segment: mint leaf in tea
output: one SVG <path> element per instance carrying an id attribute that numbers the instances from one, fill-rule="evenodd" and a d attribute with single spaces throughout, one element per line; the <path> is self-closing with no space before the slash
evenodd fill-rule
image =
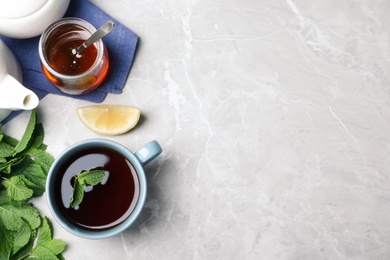
<path id="1" fill-rule="evenodd" d="M 73 209 L 74 208 L 81 204 L 82 201 L 84 196 L 84 190 L 87 185 L 91 186 L 95 186 L 102 182 L 105 176 L 105 170 L 92 170 L 90 171 L 86 171 L 74 177 L 74 183 L 72 196 L 70 201 L 70 205 Z"/>

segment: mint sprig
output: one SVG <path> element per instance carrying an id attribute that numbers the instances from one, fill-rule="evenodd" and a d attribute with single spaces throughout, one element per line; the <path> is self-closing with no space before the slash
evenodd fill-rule
<path id="1" fill-rule="evenodd" d="M 84 191 L 86 186 L 94 186 L 100 183 L 104 178 L 105 174 L 105 170 L 92 170 L 90 171 L 86 171 L 79 174 L 74 177 L 74 182 L 72 196 L 70 200 L 70 205 L 73 209 L 74 208 L 81 204 L 82 201 L 84 197 Z"/>
<path id="2" fill-rule="evenodd" d="M 25 259 L 29 258 L 46 259 L 63 259 L 62 254 L 66 245 L 62 240 L 53 239 L 52 234 L 52 228 L 49 220 L 40 216 L 38 211 L 33 204 L 29 202 L 31 198 L 38 197 L 44 193 L 47 174 L 54 159 L 46 150 L 47 146 L 43 143 L 44 135 L 43 125 L 37 122 L 37 115 L 35 110 L 33 110 L 25 131 L 20 141 L 3 133 L 1 123 L 0 126 L 0 260 L 7 259 Z"/>

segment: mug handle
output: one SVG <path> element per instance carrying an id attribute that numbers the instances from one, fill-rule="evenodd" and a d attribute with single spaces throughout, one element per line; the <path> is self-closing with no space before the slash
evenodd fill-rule
<path id="1" fill-rule="evenodd" d="M 135 155 L 143 166 L 147 165 L 149 163 L 159 155 L 162 151 L 162 149 L 158 142 L 154 140 L 148 143 L 137 151 L 136 153 L 135 151 Z"/>

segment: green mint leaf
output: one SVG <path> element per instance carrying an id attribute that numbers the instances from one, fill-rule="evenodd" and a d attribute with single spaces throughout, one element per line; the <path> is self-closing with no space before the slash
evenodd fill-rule
<path id="1" fill-rule="evenodd" d="M 105 170 L 90 170 L 92 171 L 87 171 L 82 173 L 75 178 L 82 179 L 85 183 L 86 184 L 92 186 L 94 186 L 100 183 L 103 179 L 105 175 Z"/>
<path id="2" fill-rule="evenodd" d="M 73 191 L 72 196 L 70 202 L 70 206 L 73 208 L 81 204 L 82 201 L 84 196 L 84 189 L 86 185 L 93 186 L 94 186 L 100 183 L 103 179 L 105 175 L 105 170 L 90 170 L 92 171 L 87 171 L 83 172 L 77 176 L 75 176 Z"/>
<path id="3" fill-rule="evenodd" d="M 13 250 L 12 253 L 11 259 L 14 260 L 30 259 L 28 257 L 28 255 L 32 252 L 35 241 L 36 231 L 34 230 L 29 230 L 31 231 L 31 235 L 30 240 L 25 246 L 21 248 L 17 251 Z M 15 247 L 14 248 L 15 250 Z"/>
<path id="4" fill-rule="evenodd" d="M 44 129 L 42 124 L 38 123 L 39 124 L 36 124 L 31 142 L 30 149 L 33 148 L 41 150 L 46 150 L 46 146 L 43 142 L 45 134 Z"/>
<path id="5" fill-rule="evenodd" d="M 19 142 L 18 140 L 14 138 L 7 135 L 4 135 L 2 139 L 2 142 L 6 143 L 12 146 L 12 147 L 16 147 Z"/>
<path id="6" fill-rule="evenodd" d="M 14 232 L 9 232 L 5 227 L 0 218 L 0 260 L 6 260 L 10 259 L 10 254 L 11 256 L 12 249 L 14 242 Z"/>
<path id="7" fill-rule="evenodd" d="M 4 163 L 1 163 L 0 166 L 0 173 L 10 174 L 12 166 L 16 165 L 23 161 L 24 158 L 22 157 L 15 157 L 17 158 L 13 158 Z"/>
<path id="8" fill-rule="evenodd" d="M 4 136 L 2 129 L 2 125 L 0 123 L 0 140 L 1 142 Z"/>
<path id="9" fill-rule="evenodd" d="M 36 208 L 32 204 L 28 203 L 10 202 L 12 203 L 8 203 L 0 205 L 0 221 L 2 221 L 7 229 L 11 231 L 17 231 L 22 226 L 24 221 L 28 223 L 31 229 L 35 229 L 39 227 L 41 223 L 41 219 L 39 214 Z"/>
<path id="10" fill-rule="evenodd" d="M 6 174 L 10 174 L 11 172 L 11 168 L 12 164 L 9 162 L 4 163 L 0 164 L 0 174 L 2 173 Z"/>
<path id="11" fill-rule="evenodd" d="M 5 158 L 12 156 L 14 151 L 14 148 L 10 145 L 4 142 L 0 142 L 0 157 Z"/>
<path id="12" fill-rule="evenodd" d="M 10 231 L 15 231 L 19 229 L 23 224 L 23 221 L 21 217 L 13 212 L 13 210 L 12 206 L 8 203 L 6 204 L 2 204 L 0 207 L 0 222 L 2 222 L 5 228 L 6 229 Z"/>
<path id="13" fill-rule="evenodd" d="M 28 224 L 25 221 L 22 226 L 13 234 L 15 234 L 12 252 L 14 254 L 19 251 L 29 243 L 31 239 L 33 231 L 32 233 L 32 231 Z"/>
<path id="14" fill-rule="evenodd" d="M 0 205 L 5 204 L 10 202 L 10 199 L 7 194 L 6 190 L 1 190 L 0 193 Z"/>
<path id="15" fill-rule="evenodd" d="M 29 256 L 31 258 L 50 260 L 58 260 L 57 256 L 49 249 L 43 246 L 37 246 Z"/>
<path id="16" fill-rule="evenodd" d="M 47 248 L 56 255 L 58 255 L 62 253 L 65 249 L 66 247 L 66 243 L 63 241 L 59 239 L 52 239 L 52 240 L 45 244 L 46 249 Z"/>
<path id="17" fill-rule="evenodd" d="M 44 245 L 50 241 L 53 237 L 52 231 L 52 227 L 51 223 L 47 217 L 46 217 L 44 218 L 43 218 L 41 226 L 39 232 L 37 241 L 37 245 Z"/>
<path id="18" fill-rule="evenodd" d="M 51 166 L 54 161 L 54 159 L 50 154 L 45 151 L 33 148 L 34 149 L 30 149 L 25 153 L 32 157 L 35 161 L 37 163 L 41 166 L 45 174 L 46 175 L 47 175 Z"/>
<path id="19" fill-rule="evenodd" d="M 33 160 L 29 158 L 26 158 L 26 159 L 15 167 L 13 169 L 13 174 L 21 176 L 23 180 L 27 187 L 33 190 L 33 196 L 36 197 L 41 196 L 45 190 L 46 179 L 46 175 L 42 169 L 43 168 L 39 165 Z"/>
<path id="20" fill-rule="evenodd" d="M 14 176 L 9 179 L 4 180 L 3 179 L 2 184 L 6 187 L 8 196 L 13 200 L 20 201 L 26 200 L 31 198 L 33 194 L 33 190 L 29 189 L 26 185 L 21 176 L 17 175 L 19 176 Z"/>
<path id="21" fill-rule="evenodd" d="M 22 179 L 26 186 L 26 187 L 32 191 L 32 196 L 30 197 L 37 197 L 42 196 L 45 190 L 45 189 L 44 185 L 43 187 L 39 184 L 35 183 L 32 181 L 28 179 L 25 176 L 21 175 L 17 175 Z"/>
<path id="22" fill-rule="evenodd" d="M 37 121 L 36 115 L 36 111 L 34 110 L 32 110 L 28 124 L 24 133 L 21 139 L 15 148 L 14 155 L 18 154 L 22 152 L 27 148 L 30 141 L 32 137 L 36 124 L 36 119 Z"/>
<path id="23" fill-rule="evenodd" d="M 82 201 L 84 196 L 84 192 L 85 184 L 82 180 L 75 178 L 75 180 L 72 195 L 70 202 L 70 206 L 73 208 L 81 204 Z"/>
<path id="24" fill-rule="evenodd" d="M 37 247 L 44 247 L 50 250 L 54 255 L 58 255 L 62 253 L 65 250 L 66 244 L 64 241 L 57 239 L 53 239 L 52 232 L 52 227 L 51 223 L 47 217 L 45 217 L 42 222 L 42 224 L 39 231 L 37 242 Z"/>

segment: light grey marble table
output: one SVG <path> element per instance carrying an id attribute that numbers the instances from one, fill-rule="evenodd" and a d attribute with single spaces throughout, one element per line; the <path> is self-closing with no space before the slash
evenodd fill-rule
<path id="1" fill-rule="evenodd" d="M 119 0 L 113 1 L 93 0 L 96 4 L 140 36 L 140 45 L 124 91 L 121 95 L 109 95 L 103 104 L 123 104 L 142 108 L 143 122 L 129 134 L 107 138 L 122 143 L 134 151 L 153 139 L 157 139 L 165 150 L 158 159 L 147 166 L 149 192 L 145 208 L 135 225 L 121 235 L 105 240 L 85 240 L 69 234 L 55 223 L 43 197 L 34 202 L 42 213 L 53 220 L 55 235 L 69 243 L 64 256 L 68 259 L 351 259 L 390 259 L 390 0 L 313 0 L 199 0 L 167 1 L 155 0 L 137 1 Z M 77 117 L 76 109 L 89 103 L 50 94 L 41 101 L 38 112 L 46 130 L 46 140 L 49 152 L 56 156 L 65 148 L 78 141 L 99 136 L 85 128 Z M 19 135 L 30 114 L 24 113 L 5 126 L 5 131 Z"/>

